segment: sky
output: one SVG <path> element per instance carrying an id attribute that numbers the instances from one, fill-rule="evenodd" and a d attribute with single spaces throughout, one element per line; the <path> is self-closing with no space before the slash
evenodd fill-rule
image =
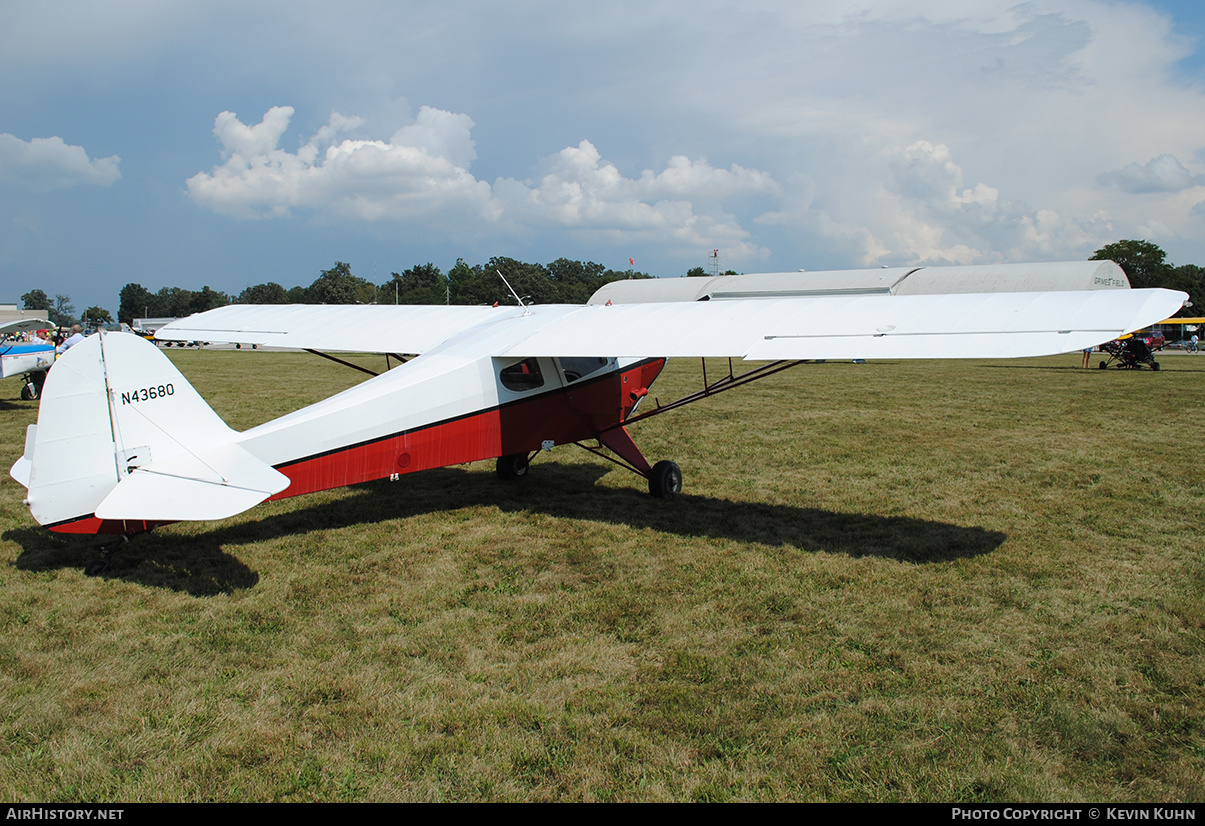
<path id="1" fill-rule="evenodd" d="M 246 2 L 0 0 L 0 302 L 16 302 L 32 288 L 69 296 L 78 311 L 95 304 L 116 313 L 121 286 L 209 288 L 235 294 L 255 283 L 308 284 L 340 260 L 374 284 L 416 264 L 484 263 L 493 255 L 544 263 L 563 257 L 669 277 L 713 262 L 740 272 L 1085 259 L 1104 244 L 1131 237 L 1158 243 L 1172 262 L 1205 265 L 1205 4 L 1163 0 L 938 0 L 769 2 L 508 2 Z"/>

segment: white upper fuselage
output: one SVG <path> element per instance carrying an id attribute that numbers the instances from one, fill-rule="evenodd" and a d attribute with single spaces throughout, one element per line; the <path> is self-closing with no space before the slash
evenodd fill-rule
<path id="1" fill-rule="evenodd" d="M 545 306 L 527 317 L 519 308 L 497 308 L 497 320 L 477 326 L 386 372 L 316 404 L 245 431 L 239 437 L 239 444 L 273 467 L 300 458 L 462 417 L 565 388 L 564 373 L 552 358 L 541 359 L 544 384 L 538 388 L 523 390 L 508 389 L 499 379 L 499 370 L 520 357 L 494 358 L 487 354 L 500 351 L 520 331 L 572 311 L 574 307 Z M 613 372 L 634 360 L 611 360 L 605 371 Z"/>

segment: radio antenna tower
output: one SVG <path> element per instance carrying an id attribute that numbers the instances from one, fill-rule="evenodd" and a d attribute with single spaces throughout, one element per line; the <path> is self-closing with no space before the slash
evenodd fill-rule
<path id="1" fill-rule="evenodd" d="M 719 276 L 723 270 L 722 266 L 723 258 L 720 249 L 713 249 L 708 256 L 709 263 L 708 266 L 710 276 Z"/>

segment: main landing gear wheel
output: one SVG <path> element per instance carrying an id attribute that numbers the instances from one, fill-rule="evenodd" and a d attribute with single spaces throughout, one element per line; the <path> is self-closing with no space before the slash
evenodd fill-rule
<path id="1" fill-rule="evenodd" d="M 527 475 L 529 468 L 529 459 L 528 454 L 522 453 L 499 457 L 496 464 L 496 472 L 499 479 L 510 480 L 518 479 Z"/>
<path id="2" fill-rule="evenodd" d="M 32 383 L 28 383 L 21 388 L 20 395 L 21 399 L 28 401 L 36 400 L 38 397 L 38 388 Z"/>
<path id="3" fill-rule="evenodd" d="M 1160 367 L 1159 363 L 1153 360 L 1150 364 L 1152 371 L 1159 371 Z"/>
<path id="4" fill-rule="evenodd" d="M 648 477 L 649 491 L 652 496 L 665 499 L 672 498 L 681 492 L 683 484 L 683 479 L 680 467 L 672 461 L 664 460 L 654 465 Z"/>

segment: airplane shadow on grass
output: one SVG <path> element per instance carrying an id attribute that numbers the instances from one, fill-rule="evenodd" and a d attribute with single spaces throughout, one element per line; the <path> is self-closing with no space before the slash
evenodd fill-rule
<path id="1" fill-rule="evenodd" d="M 743 502 L 685 493 L 671 500 L 653 499 L 644 492 L 642 479 L 626 489 L 597 486 L 597 481 L 612 469 L 600 464 L 543 462 L 533 465 L 531 477 L 505 483 L 488 474 L 447 467 L 404 477 L 399 483 L 375 482 L 349 487 L 347 496 L 306 507 L 303 498 L 265 506 L 272 509 L 296 502 L 290 510 L 256 518 L 261 509 L 236 518 L 238 522 L 182 535 L 160 531 L 136 537 L 116 554 L 106 576 L 202 596 L 255 587 L 259 575 L 223 548 L 259 542 L 474 507 L 494 507 L 506 514 L 536 513 L 563 519 L 603 522 L 687 537 L 703 537 L 799 549 L 803 553 L 822 551 L 858 557 L 879 557 L 924 564 L 978 556 L 995 550 L 1007 537 L 1001 532 L 913 518 L 841 513 L 810 508 Z M 24 548 L 14 565 L 29 570 L 81 567 L 96 556 L 103 539 L 55 534 L 39 528 L 19 528 L 2 535 Z"/>

